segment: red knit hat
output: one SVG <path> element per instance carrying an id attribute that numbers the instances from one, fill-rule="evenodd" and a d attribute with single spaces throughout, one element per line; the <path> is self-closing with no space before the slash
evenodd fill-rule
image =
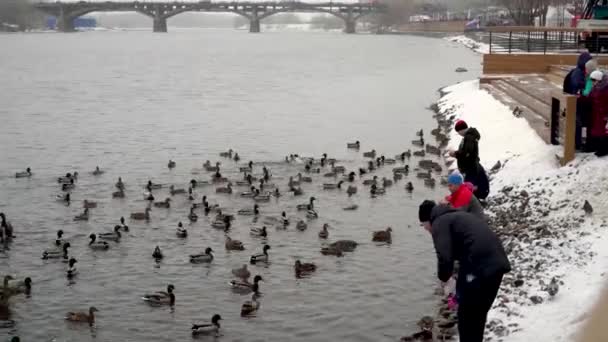
<path id="1" fill-rule="evenodd" d="M 458 120 L 455 124 L 455 131 L 459 132 L 460 131 L 468 128 L 468 127 L 467 123 L 463 120 Z"/>

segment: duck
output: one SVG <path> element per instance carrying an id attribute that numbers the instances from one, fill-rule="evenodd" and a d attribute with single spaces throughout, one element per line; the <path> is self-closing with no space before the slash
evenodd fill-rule
<path id="1" fill-rule="evenodd" d="M 167 165 L 169 169 L 175 168 L 176 166 L 176 162 L 172 160 L 169 160 L 168 165 Z"/>
<path id="2" fill-rule="evenodd" d="M 67 193 L 63 195 L 56 195 L 56 200 L 62 202 L 63 202 L 67 205 L 70 205 L 71 200 L 71 196 L 70 193 Z"/>
<path id="3" fill-rule="evenodd" d="M 229 218 L 227 217 L 224 218 L 219 220 L 217 219 L 212 222 L 211 226 L 214 228 L 220 229 L 227 230 L 231 227 L 231 223 Z"/>
<path id="4" fill-rule="evenodd" d="M 120 227 L 126 232 L 130 231 L 129 230 L 129 228 L 125 223 L 125 219 L 126 218 L 122 217 L 120 219 Z"/>
<path id="5" fill-rule="evenodd" d="M 356 173 L 354 172 L 350 172 L 348 175 L 344 176 L 344 179 L 351 183 L 355 181 Z"/>
<path id="6" fill-rule="evenodd" d="M 100 233 L 98 234 L 98 238 L 102 240 L 107 240 L 112 241 L 119 242 L 122 236 L 120 232 L 121 226 L 117 225 L 116 225 L 113 232 L 107 233 Z"/>
<path id="7" fill-rule="evenodd" d="M 150 218 L 150 214 L 151 208 L 149 207 L 148 206 L 145 210 L 145 212 L 141 212 L 131 213 L 131 214 L 130 218 L 134 220 L 149 220 Z"/>
<path id="8" fill-rule="evenodd" d="M 221 152 L 219 153 L 220 157 L 231 158 L 232 158 L 233 151 L 234 150 L 230 149 L 226 152 Z"/>
<path id="9" fill-rule="evenodd" d="M 396 164 L 396 159 L 388 158 L 384 158 L 384 156 L 382 156 L 382 163 L 387 164 Z"/>
<path id="10" fill-rule="evenodd" d="M 256 191 L 256 195 L 254 197 L 254 201 L 259 202 L 267 202 L 269 201 L 271 197 L 271 193 L 269 192 L 263 193 L 265 194 L 260 194 L 258 189 L 258 191 Z"/>
<path id="11" fill-rule="evenodd" d="M 432 174 L 430 170 L 426 172 L 421 172 L 417 173 L 416 177 L 422 179 L 427 179 L 431 178 Z"/>
<path id="12" fill-rule="evenodd" d="M 172 196 L 179 194 L 185 194 L 186 192 L 186 190 L 182 188 L 176 189 L 174 185 L 171 185 L 169 189 Z"/>
<path id="13" fill-rule="evenodd" d="M 90 209 L 97 208 L 97 202 L 89 201 L 85 199 L 83 202 L 83 208 Z"/>
<path id="14" fill-rule="evenodd" d="M 385 230 L 384 230 L 373 232 L 372 237 L 372 241 L 377 242 L 385 242 L 390 243 L 392 242 L 392 238 L 391 233 L 392 233 L 392 229 L 393 228 L 389 227 Z"/>
<path id="15" fill-rule="evenodd" d="M 314 219 L 318 218 L 318 214 L 314 209 L 310 208 L 309 209 L 306 214 L 306 217 L 309 219 Z"/>
<path id="16" fill-rule="evenodd" d="M 293 177 L 290 177 L 288 183 L 288 185 L 290 188 L 299 186 L 300 184 L 300 182 L 293 179 Z"/>
<path id="17" fill-rule="evenodd" d="M 260 275 L 256 275 L 254 278 L 253 283 L 245 282 L 241 281 L 233 280 L 229 283 L 233 290 L 234 290 L 241 293 L 245 293 L 245 294 L 253 292 L 254 293 L 259 293 L 259 282 L 264 280 L 263 279 Z"/>
<path id="18" fill-rule="evenodd" d="M 27 178 L 32 176 L 32 173 L 30 168 L 29 167 L 23 172 L 16 172 L 15 174 L 15 178 Z"/>
<path id="19" fill-rule="evenodd" d="M 234 240 L 232 239 L 228 236 L 226 236 L 225 247 L 227 250 L 231 250 L 240 251 L 245 250 L 245 248 L 242 242 L 238 240 Z"/>
<path id="20" fill-rule="evenodd" d="M 300 173 L 298 173 L 298 181 L 300 184 L 303 183 L 310 183 L 312 182 L 312 178 L 307 176 L 304 176 Z"/>
<path id="21" fill-rule="evenodd" d="M 234 157 L 233 158 L 234 161 L 236 162 L 240 161 L 241 158 L 240 157 L 238 153 L 235 153 Z"/>
<path id="22" fill-rule="evenodd" d="M 198 216 L 194 211 L 195 207 L 193 206 L 192 206 L 188 215 L 188 219 L 192 222 L 196 222 L 198 220 Z"/>
<path id="23" fill-rule="evenodd" d="M 295 273 L 298 278 L 304 275 L 309 274 L 315 271 L 316 271 L 316 265 L 313 263 L 303 263 L 299 260 L 296 260 L 294 265 L 294 269 Z"/>
<path id="24" fill-rule="evenodd" d="M 163 258 L 163 254 L 159 246 L 157 245 L 154 250 L 154 251 L 152 255 L 154 259 L 159 260 Z"/>
<path id="25" fill-rule="evenodd" d="M 95 322 L 95 317 L 94 313 L 100 311 L 93 306 L 90 306 L 88 314 L 84 312 L 68 312 L 65 317 L 65 320 L 73 322 L 85 322 L 92 326 Z"/>
<path id="26" fill-rule="evenodd" d="M 256 189 L 255 186 L 251 186 L 250 189 L 250 191 L 247 191 L 241 192 L 240 196 L 246 198 L 251 198 L 255 197 L 259 190 Z"/>
<path id="27" fill-rule="evenodd" d="M 247 282 L 251 274 L 249 270 L 247 268 L 247 264 L 243 264 L 242 267 L 232 269 L 232 274 L 238 278 L 246 282 Z"/>
<path id="28" fill-rule="evenodd" d="M 429 179 L 424 179 L 424 182 L 425 186 L 432 187 L 430 188 L 435 187 L 436 183 L 436 180 L 433 178 L 427 178 Z"/>
<path id="29" fill-rule="evenodd" d="M 290 187 L 289 191 L 293 193 L 294 196 L 299 196 L 303 194 L 303 190 L 299 187 Z"/>
<path id="30" fill-rule="evenodd" d="M 384 188 L 389 187 L 393 185 L 393 181 L 390 180 L 385 177 L 384 176 L 382 180 L 383 186 Z"/>
<path id="31" fill-rule="evenodd" d="M 203 165 L 204 169 L 208 172 L 215 172 L 219 171 L 220 167 L 220 163 L 218 162 L 216 162 L 215 166 L 212 166 L 210 162 L 207 160 Z"/>
<path id="32" fill-rule="evenodd" d="M 357 247 L 358 243 L 352 240 L 339 240 L 329 245 L 331 246 L 330 247 L 338 248 L 342 251 L 347 252 L 352 252 Z"/>
<path id="33" fill-rule="evenodd" d="M 414 189 L 412 182 L 408 182 L 405 187 L 405 188 L 408 192 L 412 192 Z"/>
<path id="34" fill-rule="evenodd" d="M 62 183 L 66 184 L 73 183 L 77 177 L 77 172 L 75 172 L 73 176 L 71 173 L 67 173 L 66 176 L 58 178 L 58 183 Z"/>
<path id="35" fill-rule="evenodd" d="M 357 209 L 358 209 L 358 205 L 356 204 L 352 204 L 354 205 L 347 206 L 343 208 L 343 210 L 348 211 L 353 211 Z"/>
<path id="36" fill-rule="evenodd" d="M 69 259 L 68 265 L 67 276 L 68 278 L 72 278 L 76 276 L 78 273 L 78 271 L 75 265 L 77 262 L 77 260 L 73 257 Z"/>
<path id="37" fill-rule="evenodd" d="M 441 150 L 437 147 L 433 146 L 429 144 L 426 144 L 425 149 L 426 152 L 432 154 L 434 154 L 438 156 L 441 155 Z"/>
<path id="38" fill-rule="evenodd" d="M 0 292 L 0 295 L 5 295 L 9 294 L 10 290 L 9 283 L 10 280 L 14 280 L 14 277 L 10 275 L 6 275 L 3 280 L 3 287 Z M 2 299 L 4 299 L 3 297 Z"/>
<path id="39" fill-rule="evenodd" d="M 299 204 L 296 206 L 297 210 L 301 211 L 302 210 L 309 210 L 309 207 L 313 209 L 314 209 L 314 201 L 316 201 L 316 198 L 314 197 L 310 197 L 309 202 L 304 204 Z"/>
<path id="40" fill-rule="evenodd" d="M 363 157 L 370 158 L 374 158 L 376 157 L 376 153 L 375 149 L 372 150 L 368 152 L 364 152 L 363 154 Z"/>
<path id="41" fill-rule="evenodd" d="M 296 229 L 301 230 L 299 231 L 303 231 L 307 229 L 307 223 L 302 220 L 300 220 L 296 225 Z"/>
<path id="42" fill-rule="evenodd" d="M 424 136 L 423 129 L 420 129 L 420 130 L 416 132 L 416 136 L 421 137 L 423 137 Z"/>
<path id="43" fill-rule="evenodd" d="M 347 149 L 359 149 L 360 147 L 360 143 L 361 142 L 357 141 L 353 143 L 347 143 Z"/>
<path id="44" fill-rule="evenodd" d="M 101 170 L 99 166 L 96 166 L 95 170 L 91 172 L 92 175 L 97 176 L 101 175 L 105 173 L 105 171 Z"/>
<path id="45" fill-rule="evenodd" d="M 266 226 L 261 227 L 263 228 L 253 228 L 249 231 L 252 236 L 266 238 L 267 236 L 267 230 Z"/>
<path id="46" fill-rule="evenodd" d="M 63 230 L 58 230 L 56 234 L 57 238 L 55 240 L 55 246 L 60 247 L 63 245 L 64 241 L 63 242 L 63 237 L 64 233 Z"/>
<path id="47" fill-rule="evenodd" d="M 423 146 L 425 145 L 424 140 L 424 138 L 422 137 L 418 138 L 420 139 L 414 140 L 412 141 L 412 145 L 417 146 Z"/>
<path id="48" fill-rule="evenodd" d="M 377 176 L 375 176 L 371 179 L 367 179 L 363 181 L 363 185 L 373 185 L 377 183 L 378 176 L 377 178 Z"/>
<path id="49" fill-rule="evenodd" d="M 163 201 L 159 202 L 154 202 L 154 207 L 159 208 L 170 208 L 170 206 L 171 198 L 167 198 Z"/>
<path id="50" fill-rule="evenodd" d="M 393 176 L 393 181 L 396 182 L 402 179 L 403 179 L 403 174 L 401 173 L 394 173 Z"/>
<path id="51" fill-rule="evenodd" d="M 152 182 L 150 179 L 145 187 L 145 188 L 149 191 L 157 189 L 161 189 L 162 188 L 162 184 L 158 184 L 152 183 Z"/>
<path id="52" fill-rule="evenodd" d="M 4 284 L 3 288 L 0 288 L 0 297 L 5 296 L 4 298 L 19 294 L 24 294 L 28 295 L 31 293 L 32 283 L 32 279 L 29 277 L 27 277 L 22 281 L 17 282 L 15 285 L 9 286 L 9 281 L 14 279 L 12 276 L 8 275 L 4 277 Z"/>
<path id="53" fill-rule="evenodd" d="M 147 302 L 154 305 L 168 305 L 173 306 L 175 303 L 175 296 L 173 292 L 175 288 L 172 284 L 168 284 L 166 292 L 160 291 L 150 294 L 146 294 L 141 298 Z"/>
<path id="54" fill-rule="evenodd" d="M 269 260 L 268 250 L 272 248 L 270 246 L 266 244 L 267 245 L 264 245 L 262 254 L 258 254 L 250 256 L 250 262 L 252 265 L 261 262 L 267 263 Z"/>
<path id="55" fill-rule="evenodd" d="M 318 234 L 319 238 L 326 239 L 327 239 L 329 235 L 328 229 L 328 225 L 329 224 L 325 223 L 322 228 L 322 229 Z"/>
<path id="56" fill-rule="evenodd" d="M 338 173 L 334 171 L 330 171 L 332 172 L 326 173 L 322 176 L 329 178 L 333 178 L 332 177 L 334 178 L 337 177 Z"/>
<path id="57" fill-rule="evenodd" d="M 42 257 L 42 259 L 46 260 L 49 259 L 55 259 L 62 258 L 66 260 L 68 260 L 68 250 L 71 246 L 69 242 L 65 242 L 67 243 L 64 243 L 61 249 L 49 250 L 44 251 Z"/>
<path id="58" fill-rule="evenodd" d="M 216 334 L 218 334 L 220 328 L 220 324 L 219 321 L 223 319 L 222 318 L 219 314 L 214 314 L 209 325 L 208 323 L 205 324 L 193 324 L 191 329 L 192 335 Z"/>
<path id="59" fill-rule="evenodd" d="M 73 220 L 76 221 L 88 221 L 89 217 L 89 209 L 87 208 L 85 208 L 83 213 L 79 215 L 75 216 Z"/>
<path id="60" fill-rule="evenodd" d="M 258 295 L 255 293 L 252 295 L 252 299 L 247 301 L 242 305 L 241 310 L 241 316 L 243 317 L 252 315 L 259 309 L 260 305 L 258 301 L 257 300 Z"/>
<path id="61" fill-rule="evenodd" d="M 327 183 L 323 184 L 323 189 L 328 190 L 337 189 L 341 189 L 341 185 L 345 182 L 344 181 L 340 181 L 336 184 L 332 183 Z"/>
<path id="62" fill-rule="evenodd" d="M 188 234 L 186 229 L 183 226 L 182 222 L 180 222 L 179 221 L 178 226 L 176 229 L 176 235 L 179 237 L 183 238 L 187 237 Z"/>
<path id="63" fill-rule="evenodd" d="M 123 198 L 125 197 L 125 193 L 123 189 L 119 189 L 118 191 L 112 193 L 112 197 L 115 198 Z"/>
<path id="64" fill-rule="evenodd" d="M 116 181 L 115 186 L 117 189 L 124 190 L 125 186 L 125 185 L 121 177 L 119 177 L 117 183 Z"/>
<path id="65" fill-rule="evenodd" d="M 350 197 L 351 196 L 357 193 L 357 187 L 352 185 L 350 185 L 347 189 L 347 193 Z"/>
<path id="66" fill-rule="evenodd" d="M 143 193 L 143 199 L 148 201 L 151 202 L 155 200 L 155 198 L 151 192 L 149 191 L 147 191 Z"/>
<path id="67" fill-rule="evenodd" d="M 372 184 L 370 191 L 371 195 L 382 195 L 386 193 L 386 190 L 383 188 L 378 188 L 376 184 Z"/>
<path id="68" fill-rule="evenodd" d="M 108 243 L 104 241 L 96 241 L 96 237 L 98 237 L 94 234 L 90 234 L 89 237 L 91 241 L 89 243 L 89 248 L 90 248 L 94 250 L 106 250 L 110 247 Z"/>
<path id="69" fill-rule="evenodd" d="M 253 208 L 254 209 L 242 209 L 237 212 L 238 215 L 250 215 L 248 216 L 255 215 L 259 215 L 259 208 L 258 204 L 255 204 Z"/>
<path id="70" fill-rule="evenodd" d="M 209 247 L 208 246 L 203 254 L 190 255 L 190 262 L 193 263 L 209 263 L 213 261 L 214 257 L 212 253 L 213 252 L 212 248 Z"/>
<path id="71" fill-rule="evenodd" d="M 414 151 L 413 154 L 414 156 L 421 157 L 425 157 L 426 154 L 424 150 L 419 150 L 421 151 Z"/>
<path id="72" fill-rule="evenodd" d="M 341 250 L 335 247 L 331 247 L 324 247 L 320 249 L 321 254 L 326 255 L 332 255 L 340 257 L 344 255 L 343 254 Z"/>
<path id="73" fill-rule="evenodd" d="M 231 194 L 232 192 L 232 184 L 229 182 L 226 187 L 220 187 L 216 188 L 216 193 L 224 193 Z"/>

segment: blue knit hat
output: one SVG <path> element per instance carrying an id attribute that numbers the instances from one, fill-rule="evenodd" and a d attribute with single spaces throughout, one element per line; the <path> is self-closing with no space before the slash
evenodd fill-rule
<path id="1" fill-rule="evenodd" d="M 454 172 L 448 176 L 448 184 L 455 185 L 462 185 L 464 181 L 463 177 L 460 173 L 456 172 Z"/>

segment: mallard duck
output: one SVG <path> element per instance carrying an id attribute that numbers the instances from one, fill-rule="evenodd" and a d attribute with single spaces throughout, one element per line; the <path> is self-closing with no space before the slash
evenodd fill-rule
<path id="1" fill-rule="evenodd" d="M 268 262 L 269 260 L 268 250 L 272 248 L 270 246 L 266 244 L 267 245 L 264 245 L 262 254 L 260 254 L 252 255 L 250 258 L 250 262 L 252 265 L 257 263 L 258 262 Z"/>
<path id="2" fill-rule="evenodd" d="M 267 192 L 263 194 L 256 193 L 256 194 L 254 197 L 254 201 L 259 202 L 267 202 L 269 201 L 271 197 L 271 193 L 269 192 Z"/>
<path id="3" fill-rule="evenodd" d="M 392 228 L 388 227 L 386 230 L 373 232 L 372 237 L 372 241 L 377 242 L 384 242 L 391 243 L 392 241 L 391 232 L 392 234 Z"/>
<path id="4" fill-rule="evenodd" d="M 118 191 L 112 193 L 112 197 L 115 198 L 123 198 L 125 197 L 125 193 L 123 189 L 119 189 Z"/>
<path id="5" fill-rule="evenodd" d="M 71 173 L 67 173 L 66 176 L 58 178 L 58 183 L 60 183 L 69 184 L 74 182 L 77 176 L 77 172 L 76 174 L 75 172 L 73 176 Z"/>
<path id="6" fill-rule="evenodd" d="M 121 190 L 124 190 L 125 186 L 125 185 L 121 177 L 119 177 L 117 183 L 115 183 L 115 187 Z"/>
<path id="7" fill-rule="evenodd" d="M 431 187 L 435 187 L 436 183 L 436 180 L 433 178 L 427 178 L 429 179 L 424 179 L 424 182 L 425 186 Z"/>
<path id="8" fill-rule="evenodd" d="M 191 207 L 188 215 L 188 219 L 192 222 L 196 222 L 198 220 L 198 216 L 194 211 L 195 207 Z"/>
<path id="9" fill-rule="evenodd" d="M 332 255 L 340 257 L 344 255 L 343 254 L 341 250 L 337 248 L 333 247 L 329 246 L 331 247 L 324 247 L 320 249 L 321 254 L 326 255 Z"/>
<path id="10" fill-rule="evenodd" d="M 416 174 L 416 177 L 422 179 L 427 179 L 431 178 L 432 175 L 431 170 L 426 171 L 428 172 L 420 172 Z"/>
<path id="11" fill-rule="evenodd" d="M 234 150 L 230 149 L 226 152 L 221 152 L 219 153 L 220 157 L 231 158 L 232 158 L 232 155 L 233 151 Z"/>
<path id="12" fill-rule="evenodd" d="M 296 229 L 301 230 L 299 231 L 303 231 L 307 229 L 307 223 L 302 220 L 300 220 L 296 225 Z"/>
<path id="13" fill-rule="evenodd" d="M 352 211 L 358 209 L 358 205 L 354 204 L 343 208 L 343 210 L 348 211 Z"/>
<path id="14" fill-rule="evenodd" d="M 336 184 L 332 183 L 324 183 L 323 185 L 323 189 L 328 190 L 336 189 L 340 189 L 342 184 L 344 183 L 344 181 L 340 181 Z"/>
<path id="15" fill-rule="evenodd" d="M 182 188 L 180 188 L 176 189 L 174 185 L 171 185 L 169 189 L 172 196 L 179 194 L 185 194 L 186 192 L 186 190 Z"/>
<path id="16" fill-rule="evenodd" d="M 233 158 L 234 161 L 236 162 L 240 161 L 241 158 L 240 157 L 238 153 L 235 153 L 234 157 Z"/>
<path id="17" fill-rule="evenodd" d="M 176 162 L 172 160 L 169 160 L 168 165 L 167 165 L 169 169 L 175 168 L 176 166 Z"/>
<path id="18" fill-rule="evenodd" d="M 159 260 L 163 258 L 164 257 L 162 252 L 159 246 L 156 246 L 152 255 L 154 259 Z"/>
<path id="19" fill-rule="evenodd" d="M 105 173 L 106 172 L 102 170 L 98 167 L 100 166 L 96 166 L 95 170 L 91 172 L 92 175 L 97 176 L 101 175 Z"/>
<path id="20" fill-rule="evenodd" d="M 27 295 L 31 293 L 32 285 L 32 280 L 30 277 L 26 277 L 23 281 L 20 281 L 13 285 L 9 285 L 9 281 L 14 279 L 12 276 L 8 275 L 4 279 L 4 284 L 3 288 L 0 288 L 0 299 L 3 295 L 5 298 L 10 297 L 19 294 L 25 294 Z"/>
<path id="21" fill-rule="evenodd" d="M 414 156 L 421 157 L 425 157 L 426 154 L 424 150 L 419 150 L 421 151 L 414 151 L 413 154 Z"/>
<path id="22" fill-rule="evenodd" d="M 266 226 L 261 227 L 263 228 L 253 228 L 249 231 L 252 236 L 266 238 L 267 236 L 267 230 Z"/>
<path id="23" fill-rule="evenodd" d="M 405 187 L 405 188 L 408 192 L 412 192 L 414 189 L 412 182 L 408 182 Z"/>
<path id="24" fill-rule="evenodd" d="M 368 179 L 363 181 L 363 185 L 372 185 L 377 183 L 377 181 L 378 177 L 376 176 L 375 175 L 372 179 Z"/>
<path id="25" fill-rule="evenodd" d="M 254 209 L 242 209 L 237 212 L 238 215 L 258 215 L 259 213 L 259 207 L 256 203 L 253 208 Z"/>
<path id="26" fill-rule="evenodd" d="M 73 220 L 76 221 L 88 221 L 89 217 L 89 209 L 87 208 L 85 208 L 83 213 L 79 215 L 75 216 Z"/>
<path id="27" fill-rule="evenodd" d="M 42 257 L 42 259 L 46 260 L 47 259 L 51 259 L 64 258 L 62 259 L 68 260 L 68 250 L 71 246 L 69 242 L 65 242 L 67 243 L 64 243 L 61 249 L 49 250 L 44 251 Z"/>
<path id="28" fill-rule="evenodd" d="M 389 164 L 395 164 L 396 162 L 396 160 L 391 158 L 386 158 L 382 160 L 384 162 L 382 163 Z"/>
<path id="29" fill-rule="evenodd" d="M 3 287 L 1 290 L 0 294 L 6 296 L 8 296 L 10 291 L 9 282 L 9 281 L 14 280 L 14 279 L 15 278 L 10 275 L 6 275 L 3 280 Z M 2 299 L 4 299 L 3 297 Z"/>
<path id="30" fill-rule="evenodd" d="M 216 188 L 216 193 L 224 193 L 231 194 L 233 190 L 232 189 L 232 184 L 229 182 L 226 187 L 220 187 Z"/>
<path id="31" fill-rule="evenodd" d="M 245 294 L 253 292 L 254 293 L 259 293 L 259 282 L 264 280 L 263 279 L 260 275 L 256 275 L 254 278 L 253 285 L 252 283 L 233 280 L 229 283 L 233 290 Z"/>
<path id="32" fill-rule="evenodd" d="M 204 169 L 208 172 L 215 172 L 219 171 L 220 167 L 220 162 L 216 162 L 215 166 L 212 166 L 210 162 L 207 160 L 203 166 Z"/>
<path id="33" fill-rule="evenodd" d="M 412 145 L 417 146 L 423 146 L 425 145 L 424 138 L 422 137 L 418 138 L 420 139 L 414 140 L 412 141 Z"/>
<path id="34" fill-rule="evenodd" d="M 347 148 L 350 149 L 359 149 L 360 147 L 360 143 L 361 142 L 357 141 L 353 143 L 347 143 Z"/>
<path id="35" fill-rule="evenodd" d="M 251 186 L 250 189 L 250 191 L 246 191 L 241 193 L 240 196 L 246 198 L 251 198 L 255 197 L 258 192 L 259 194 L 259 190 L 258 190 L 253 186 Z"/>
<path id="36" fill-rule="evenodd" d="M 110 247 L 108 243 L 104 241 L 96 241 L 96 235 L 94 234 L 90 234 L 89 237 L 91 241 L 88 244 L 91 249 L 96 250 L 106 250 Z"/>
<path id="37" fill-rule="evenodd" d="M 93 325 L 95 321 L 95 317 L 94 313 L 99 311 L 95 307 L 91 306 L 89 309 L 89 313 L 88 314 L 84 312 L 68 312 L 66 315 L 65 320 L 73 322 L 85 322 L 92 326 Z"/>
<path id="38" fill-rule="evenodd" d="M 358 244 L 355 241 L 351 240 L 339 240 L 329 245 L 331 246 L 330 247 L 338 248 L 342 251 L 347 252 L 352 252 L 356 248 Z"/>
<path id="39" fill-rule="evenodd" d="M 125 220 L 124 217 L 121 217 L 120 220 L 120 228 L 121 228 L 126 232 L 130 231 L 129 230 L 129 227 L 125 224 Z"/>
<path id="40" fill-rule="evenodd" d="M 293 177 L 290 177 L 288 183 L 288 185 L 290 188 L 299 186 L 300 184 L 300 182 L 293 179 Z"/>
<path id="41" fill-rule="evenodd" d="M 426 152 L 432 154 L 439 155 L 437 156 L 441 155 L 441 150 L 437 147 L 433 146 L 429 144 L 426 144 L 425 149 Z"/>
<path id="42" fill-rule="evenodd" d="M 393 181 L 396 182 L 402 179 L 403 179 L 403 174 L 399 173 L 394 173 L 393 176 Z"/>
<path id="43" fill-rule="evenodd" d="M 309 219 L 314 219 L 318 218 L 318 214 L 314 209 L 310 208 L 309 209 L 306 214 L 306 217 Z"/>
<path id="44" fill-rule="evenodd" d="M 64 244 L 63 237 L 62 239 L 64 233 L 63 230 L 58 230 L 56 234 L 55 245 L 58 247 L 62 246 L 63 242 Z"/>
<path id="45" fill-rule="evenodd" d="M 420 130 L 416 132 L 416 136 L 421 137 L 423 137 L 424 133 L 423 134 L 423 129 L 420 129 Z"/>
<path id="46" fill-rule="evenodd" d="M 220 328 L 220 324 L 219 321 L 222 320 L 221 316 L 217 314 L 215 314 L 212 318 L 210 324 L 193 324 L 191 329 L 192 335 L 216 334 L 218 334 Z"/>
<path id="47" fill-rule="evenodd" d="M 322 229 L 318 234 L 319 238 L 326 239 L 327 239 L 329 235 L 328 229 L 328 225 L 329 224 L 325 223 L 322 228 Z"/>
<path id="48" fill-rule="evenodd" d="M 154 202 L 154 207 L 161 208 L 170 208 L 170 206 L 171 198 L 167 198 L 163 201 L 159 202 Z"/>
<path id="49" fill-rule="evenodd" d="M 15 177 L 18 178 L 27 178 L 32 176 L 32 173 L 30 168 L 29 167 L 23 172 L 16 172 Z"/>
<path id="50" fill-rule="evenodd" d="M 145 212 L 141 212 L 131 213 L 131 214 L 130 218 L 134 220 L 149 220 L 150 218 L 150 214 L 151 208 L 149 207 L 148 206 L 145 210 Z"/>
<path id="51" fill-rule="evenodd" d="M 386 193 L 386 190 L 383 188 L 378 188 L 376 184 L 372 184 L 370 191 L 371 195 L 375 196 L 376 195 L 382 195 Z"/>
<path id="52" fill-rule="evenodd" d="M 304 275 L 309 274 L 315 271 L 317 266 L 313 263 L 303 263 L 299 260 L 296 260 L 294 266 L 295 273 L 298 278 Z"/>
<path id="53" fill-rule="evenodd" d="M 176 235 L 179 237 L 183 238 L 187 237 L 188 234 L 186 229 L 183 226 L 182 222 L 180 222 L 179 221 L 178 226 L 176 229 Z"/>
<path id="54" fill-rule="evenodd" d="M 154 305 L 168 305 L 173 306 L 175 303 L 175 296 L 173 292 L 175 288 L 170 283 L 167 287 L 167 292 L 161 291 L 156 292 L 151 294 L 146 294 L 141 298 L 147 302 Z"/>
<path id="55" fill-rule="evenodd" d="M 314 201 L 317 199 L 314 197 L 310 197 L 309 202 L 304 204 L 299 204 L 296 206 L 297 210 L 309 210 L 309 207 L 313 209 L 314 209 Z"/>
<path id="56" fill-rule="evenodd" d="M 73 257 L 69 259 L 68 265 L 67 276 L 68 278 L 72 278 L 76 276 L 78 273 L 78 271 L 75 265 L 77 262 L 77 260 Z"/>
<path id="57" fill-rule="evenodd" d="M 260 305 L 258 301 L 257 300 L 258 295 L 255 293 L 252 295 L 252 299 L 247 301 L 242 305 L 241 310 L 241 317 L 253 315 L 260 307 Z"/>
<path id="58" fill-rule="evenodd" d="M 153 183 L 150 179 L 145 187 L 148 191 L 159 189 L 163 188 L 162 187 L 162 184 Z"/>
<path id="59" fill-rule="evenodd" d="M 350 197 L 351 196 L 357 193 L 357 187 L 352 185 L 347 188 L 347 193 Z"/>
<path id="60" fill-rule="evenodd" d="M 117 225 L 116 225 L 113 232 L 109 233 L 100 233 L 98 234 L 98 238 L 102 240 L 107 240 L 112 241 L 119 242 L 122 236 L 120 232 L 121 226 Z"/>
<path id="61" fill-rule="evenodd" d="M 97 208 L 97 202 L 89 201 L 85 199 L 83 202 L 83 208 L 90 209 Z"/>
<path id="62" fill-rule="evenodd" d="M 389 187 L 393 185 L 393 181 L 388 179 L 385 177 L 383 177 L 382 182 L 384 188 Z"/>
<path id="63" fill-rule="evenodd" d="M 338 173 L 334 171 L 330 171 L 332 172 L 326 173 L 322 176 L 329 178 L 333 178 L 332 177 L 334 178 L 337 177 Z"/>
<path id="64" fill-rule="evenodd" d="M 71 197 L 70 193 L 67 193 L 63 195 L 56 195 L 56 200 L 61 202 L 65 202 L 66 205 L 70 205 Z"/>
<path id="65" fill-rule="evenodd" d="M 235 268 L 231 271 L 233 275 L 246 282 L 247 282 L 251 274 L 249 270 L 247 268 L 247 264 L 243 264 L 242 267 L 239 268 Z"/>
<path id="66" fill-rule="evenodd" d="M 363 157 L 370 158 L 374 158 L 376 157 L 376 153 L 375 149 L 372 150 L 368 152 L 364 152 L 363 154 Z"/>
<path id="67" fill-rule="evenodd" d="M 209 247 L 208 246 L 203 254 L 190 255 L 190 262 L 193 263 L 209 263 L 213 261 L 214 257 L 212 253 L 214 251 Z"/>
<path id="68" fill-rule="evenodd" d="M 303 195 L 304 192 L 303 191 L 300 187 L 290 187 L 289 191 L 293 193 L 294 196 L 298 196 Z"/>
<path id="69" fill-rule="evenodd" d="M 228 250 L 235 250 L 240 251 L 245 250 L 244 246 L 242 242 L 238 240 L 234 240 L 232 239 L 228 236 L 226 236 L 225 247 Z"/>

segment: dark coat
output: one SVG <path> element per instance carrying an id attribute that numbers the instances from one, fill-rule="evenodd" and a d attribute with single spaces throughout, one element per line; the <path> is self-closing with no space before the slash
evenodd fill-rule
<path id="1" fill-rule="evenodd" d="M 593 138 L 601 138 L 606 136 L 606 127 L 608 112 L 608 77 L 604 76 L 602 80 L 594 86 L 589 96 L 589 101 L 591 105 L 591 112 L 589 136 Z"/>
<path id="2" fill-rule="evenodd" d="M 478 164 L 474 172 L 473 171 L 465 174 L 465 182 L 470 182 L 477 188 L 474 192 L 475 197 L 481 200 L 485 200 L 489 195 L 490 189 L 489 179 L 485 170 L 481 164 Z"/>
<path id="3" fill-rule="evenodd" d="M 432 210 L 431 217 L 433 243 L 438 257 L 438 278 L 445 283 L 452 276 L 454 268 L 454 262 L 458 261 L 460 265 L 458 281 L 460 285 L 471 275 L 477 278 L 486 278 L 510 272 L 511 266 L 501 242 L 484 220 L 472 214 L 443 205 L 438 205 Z"/>
<path id="4" fill-rule="evenodd" d="M 586 76 L 585 65 L 593 57 L 588 52 L 584 52 L 579 56 L 577 61 L 577 65 L 567 76 L 569 82 L 565 82 L 564 87 L 564 92 L 575 95 L 579 94 L 585 87 L 586 80 Z"/>
<path id="5" fill-rule="evenodd" d="M 470 173 L 474 173 L 477 171 L 477 167 L 479 163 L 479 152 L 478 143 L 480 139 L 480 135 L 476 128 L 471 127 L 467 129 L 467 130 L 459 147 L 458 151 L 456 151 L 455 156 L 457 160 L 457 164 L 460 172 L 466 175 Z"/>

